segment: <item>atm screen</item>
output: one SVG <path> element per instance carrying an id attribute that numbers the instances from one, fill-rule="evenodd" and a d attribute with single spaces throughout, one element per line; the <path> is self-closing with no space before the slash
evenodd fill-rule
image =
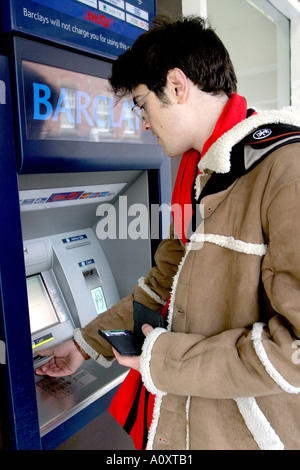
<path id="1" fill-rule="evenodd" d="M 28 295 L 29 309 L 31 332 L 33 334 L 38 331 L 44 329 L 53 325 L 59 322 L 59 321 L 44 284 L 40 275 L 35 275 L 27 278 L 27 289 Z"/>

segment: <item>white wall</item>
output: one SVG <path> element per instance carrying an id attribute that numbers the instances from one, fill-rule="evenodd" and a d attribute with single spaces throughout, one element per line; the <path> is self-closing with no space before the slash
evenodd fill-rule
<path id="1" fill-rule="evenodd" d="M 270 5 L 272 5 L 290 20 L 290 58 L 291 62 L 290 67 L 290 82 L 291 104 L 295 106 L 300 106 L 300 63 L 299 59 L 300 55 L 300 0 L 267 0 Z M 183 15 L 196 14 L 207 18 L 207 0 L 182 0 L 182 11 Z M 258 0 L 254 3 L 258 4 L 260 0 Z M 227 0 L 223 0 L 225 5 Z"/>
<path id="2" fill-rule="evenodd" d="M 193 15 L 199 15 L 205 18 L 206 18 L 207 15 L 206 0 L 182 0 L 182 12 L 184 16 Z"/>

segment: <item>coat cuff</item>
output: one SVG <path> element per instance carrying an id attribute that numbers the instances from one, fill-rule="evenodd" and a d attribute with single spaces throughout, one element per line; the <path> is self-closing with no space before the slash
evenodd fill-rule
<path id="1" fill-rule="evenodd" d="M 141 357 L 140 360 L 140 371 L 143 382 L 146 388 L 152 395 L 161 394 L 165 395 L 166 393 L 163 392 L 156 387 L 152 379 L 150 366 L 152 349 L 157 338 L 162 334 L 167 332 L 167 330 L 163 328 L 154 328 L 147 336 L 143 344 Z"/>
<path id="2" fill-rule="evenodd" d="M 76 342 L 84 352 L 102 366 L 106 368 L 110 367 L 111 366 L 113 361 L 109 361 L 107 360 L 91 347 L 84 339 L 82 335 L 81 330 L 82 329 L 78 328 L 74 330 L 73 335 L 74 339 Z"/>

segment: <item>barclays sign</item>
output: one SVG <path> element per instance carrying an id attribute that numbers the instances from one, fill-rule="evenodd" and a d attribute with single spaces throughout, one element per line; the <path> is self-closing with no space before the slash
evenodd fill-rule
<path id="1" fill-rule="evenodd" d="M 23 79 L 25 110 L 26 130 L 27 139 L 44 139 L 86 141 L 94 142 L 107 141 L 129 141 L 139 143 L 145 141 L 145 133 L 142 129 L 137 118 L 131 111 L 132 102 L 130 98 L 116 102 L 113 95 L 109 89 L 108 79 L 70 70 L 27 61 L 23 61 Z"/>
<path id="2" fill-rule="evenodd" d="M 86 91 L 74 90 L 74 102 L 71 107 L 69 94 L 66 88 L 62 87 L 59 91 L 57 102 L 55 106 L 51 103 L 51 88 L 47 85 L 39 83 L 33 83 L 33 120 L 51 120 L 56 123 L 60 115 L 64 114 L 66 120 L 71 124 L 80 124 L 84 121 L 91 127 L 97 126 L 102 127 L 109 125 L 110 128 L 121 127 L 126 122 L 129 128 L 134 129 L 138 124 L 130 113 L 130 107 L 127 101 L 123 101 L 121 111 L 116 120 L 114 113 L 114 101 L 112 97 L 99 94 L 92 99 Z M 107 114 L 103 118 L 103 113 L 99 113 L 99 109 L 107 109 Z"/>

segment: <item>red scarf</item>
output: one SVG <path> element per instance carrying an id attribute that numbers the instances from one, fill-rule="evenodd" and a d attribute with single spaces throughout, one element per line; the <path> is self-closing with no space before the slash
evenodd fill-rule
<path id="1" fill-rule="evenodd" d="M 172 209 L 175 228 L 177 234 L 186 245 L 187 241 L 187 235 L 192 216 L 192 189 L 195 182 L 196 173 L 199 172 L 197 166 L 200 160 L 205 154 L 214 142 L 226 132 L 246 118 L 247 112 L 246 100 L 238 94 L 233 94 L 228 101 L 225 106 L 222 113 L 219 118 L 212 134 L 204 144 L 202 152 L 200 156 L 198 151 L 192 149 L 184 153 L 182 157 L 177 176 L 173 192 L 172 201 Z"/>
<path id="2" fill-rule="evenodd" d="M 156 397 L 148 392 L 142 382 L 140 373 L 131 369 L 124 381 L 119 388 L 109 408 L 110 413 L 128 433 L 132 437 L 135 447 L 140 450 L 146 448 L 148 433 L 152 420 L 155 398 Z M 186 235 L 192 216 L 191 201 L 192 189 L 195 179 L 198 163 L 200 158 L 198 151 L 192 149 L 183 155 L 177 177 L 173 194 L 172 202 L 177 210 L 173 211 L 174 224 L 178 235 L 182 233 L 182 240 L 187 243 Z M 201 156 L 201 159 L 209 148 L 219 137 L 245 118 L 247 112 L 245 99 L 234 93 L 228 101 L 220 117 L 210 138 L 205 142 Z M 161 312 L 164 319 L 167 316 L 169 300 Z M 184 217 L 181 217 L 181 212 L 178 208 L 185 209 Z"/>

